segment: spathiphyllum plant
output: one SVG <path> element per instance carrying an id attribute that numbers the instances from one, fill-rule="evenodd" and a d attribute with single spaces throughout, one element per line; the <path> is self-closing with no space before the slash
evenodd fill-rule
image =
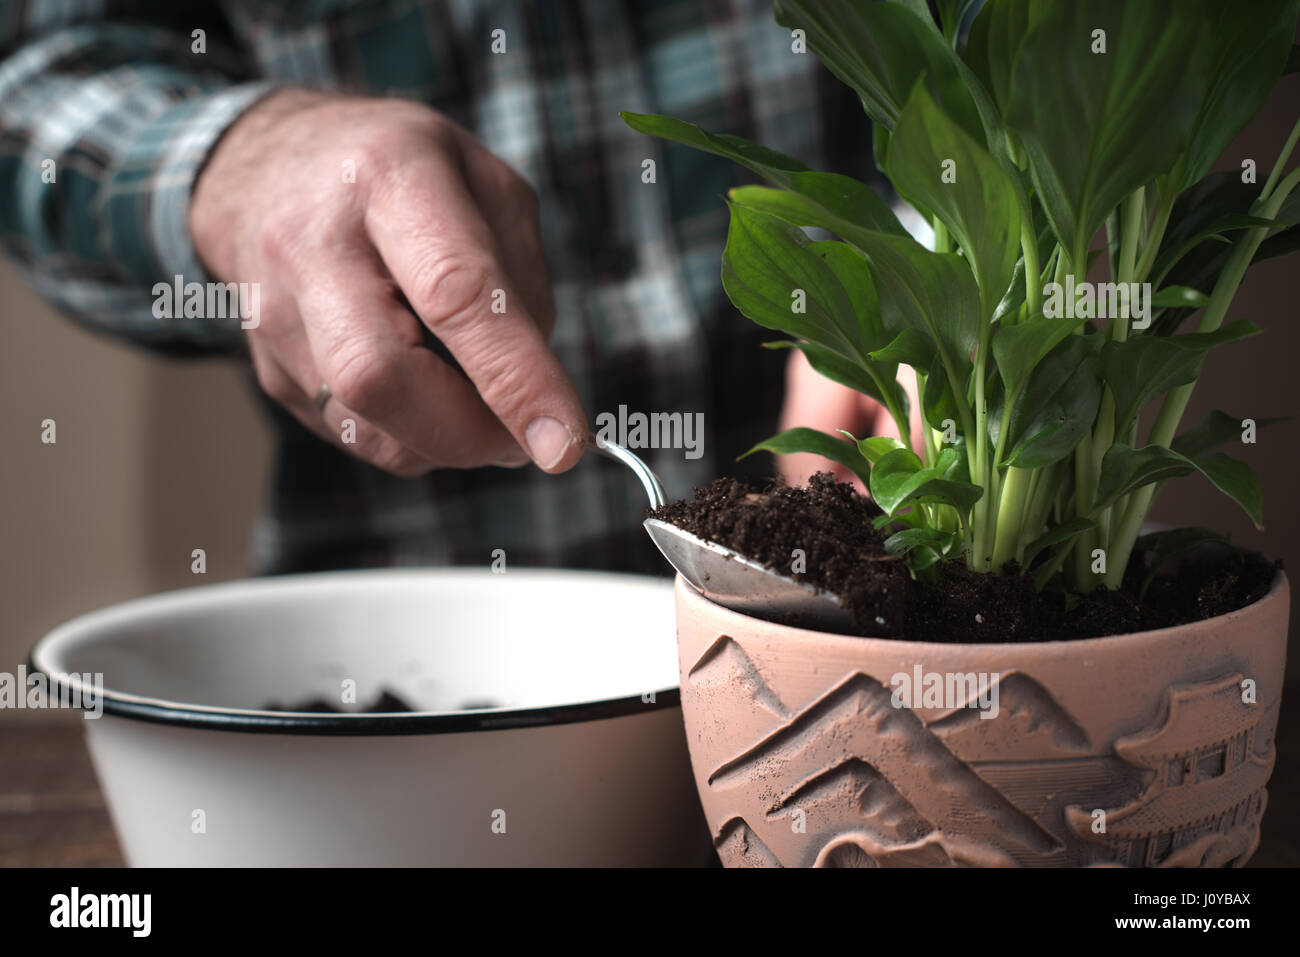
<path id="1" fill-rule="evenodd" d="M 771 347 L 799 349 L 820 374 L 882 402 L 904 439 L 841 437 L 803 428 L 786 431 L 755 447 L 777 453 L 814 452 L 845 465 L 862 478 L 880 508 L 889 552 L 906 555 L 914 574 L 934 575 L 940 561 L 962 559 L 975 571 L 1018 570 L 1080 592 L 1119 587 L 1155 494 L 1168 479 L 1199 472 L 1261 524 L 1259 481 L 1245 464 L 1216 449 L 1265 422 L 1219 411 L 1180 431 L 1184 410 L 1209 352 L 1259 332 L 1249 319 L 1229 316 L 1234 294 L 1251 264 L 1300 247 L 1300 170 L 1283 173 L 1300 133 L 1299 122 L 1275 158 L 1233 157 L 1230 172 L 1210 169 L 1296 61 L 1291 46 L 1300 0 L 991 0 L 971 19 L 972 0 L 936 0 L 937 21 L 923 0 L 777 0 L 776 19 L 858 95 L 873 130 L 875 162 L 901 196 L 933 224 L 933 249 L 910 236 L 885 200 L 853 177 L 816 171 L 762 146 L 662 116 L 623 114 L 632 128 L 733 159 L 772 184 L 733 189 L 721 277 L 728 297 L 749 320 L 792 337 Z M 915 369 L 925 429 L 921 448 L 909 444 L 909 397 L 897 378 L 900 364 Z M 1183 529 L 1148 544 L 1164 558 L 1214 533 Z M 828 230 L 837 240 L 813 240 L 806 227 Z"/>

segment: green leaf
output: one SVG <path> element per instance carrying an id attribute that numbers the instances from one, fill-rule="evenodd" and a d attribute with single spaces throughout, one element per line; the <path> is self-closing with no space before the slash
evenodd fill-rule
<path id="1" fill-rule="evenodd" d="M 1026 299 L 1025 272 L 1024 258 L 1022 257 L 1017 259 L 1010 284 L 1007 291 L 995 309 L 992 317 L 993 321 L 998 321 L 1009 315 L 1017 312 Z"/>
<path id="2" fill-rule="evenodd" d="M 809 341 L 851 359 L 865 360 L 866 351 L 880 343 L 866 341 L 865 335 L 873 328 L 879 329 L 879 319 L 865 320 L 855 311 L 875 299 L 867 266 L 857 255 L 858 273 L 846 273 L 846 261 L 819 256 L 805 233 L 775 217 L 733 203 L 722 267 L 723 288 L 733 303 L 746 316 L 764 328 L 775 329 Z M 860 287 L 853 294 L 848 287 Z"/>
<path id="3" fill-rule="evenodd" d="M 941 552 L 951 543 L 952 534 L 928 527 L 903 529 L 891 536 L 883 543 L 886 553 L 892 555 L 903 555 L 920 546 L 927 545 Z"/>
<path id="4" fill-rule="evenodd" d="M 1184 527 L 1153 533 L 1139 537 L 1136 542 L 1136 547 L 1149 553 L 1151 557 L 1148 572 L 1141 586 L 1139 596 L 1144 596 L 1162 566 L 1175 559 L 1208 542 L 1228 543 L 1228 539 L 1220 533 L 1208 529 L 1196 527 Z"/>
<path id="5" fill-rule="evenodd" d="M 1013 395 L 1044 357 L 1085 322 L 1085 318 L 1068 319 L 1040 317 L 1028 319 L 1013 326 L 1001 327 L 992 340 L 992 352 L 1007 395 Z"/>
<path id="6" fill-rule="evenodd" d="M 1220 410 L 1208 412 L 1194 427 L 1176 438 L 1171 444 L 1171 448 L 1187 457 L 1195 459 L 1214 448 L 1227 442 L 1242 442 L 1244 417 L 1234 416 Z M 1289 417 L 1255 419 L 1255 429 L 1289 420 Z"/>
<path id="7" fill-rule="evenodd" d="M 898 4 L 910 10 L 942 37 L 942 32 L 939 24 L 935 22 L 926 0 L 886 0 L 890 2 Z M 941 4 L 945 0 L 939 0 Z"/>
<path id="8" fill-rule="evenodd" d="M 1121 497 L 1142 486 L 1198 471 L 1205 475 L 1218 489 L 1238 503 L 1258 528 L 1262 526 L 1262 493 L 1256 476 L 1246 464 L 1220 453 L 1201 456 L 1193 460 L 1173 450 L 1156 445 L 1133 449 L 1122 443 L 1115 443 L 1103 457 L 1095 510 L 1107 507 Z"/>
<path id="9" fill-rule="evenodd" d="M 1240 170 L 1208 175 L 1181 195 L 1175 203 L 1154 272 L 1156 282 L 1202 289 L 1213 289 L 1235 244 L 1245 239 L 1243 223 L 1260 226 L 1250 211 L 1261 190 L 1260 184 L 1242 184 Z M 1275 218 L 1273 227 L 1252 258 L 1252 264 L 1300 249 L 1300 190 L 1285 202 Z M 1170 335 L 1189 313 L 1190 309 L 1167 309 L 1157 320 L 1151 331 L 1158 335 Z M 1191 242 L 1197 235 L 1210 233 L 1198 243 Z M 1234 233 L 1226 242 L 1223 233 Z"/>
<path id="10" fill-rule="evenodd" d="M 1219 345 L 1234 342 L 1260 332 L 1250 320 L 1242 319 L 1209 333 L 1163 336 L 1144 334 L 1133 336 L 1124 342 L 1110 341 L 1105 344 L 1101 357 L 1101 373 L 1115 396 L 1115 435 L 1124 435 L 1147 402 L 1177 386 L 1192 382 L 1198 377 L 1209 351 Z"/>
<path id="11" fill-rule="evenodd" d="M 1224 233 L 1260 226 L 1273 226 L 1273 221 L 1245 214 L 1228 213 L 1202 227 L 1184 238 L 1174 237 L 1175 245 L 1171 245 L 1168 231 L 1162 244 L 1160 253 L 1152 267 L 1154 282 L 1161 283 L 1170 269 L 1195 248 L 1208 241 L 1223 243 L 1231 242 Z M 1186 232 L 1189 225 L 1185 220 L 1176 225 Z"/>
<path id="12" fill-rule="evenodd" d="M 1044 4 L 1023 2 L 986 2 L 972 24 L 967 42 L 966 59 L 972 71 L 988 90 L 1000 109 L 1004 110 L 1011 99 L 1013 70 L 1025 41 L 1049 11 Z"/>
<path id="13" fill-rule="evenodd" d="M 935 344 L 928 334 L 914 328 L 908 327 L 903 329 L 883 348 L 869 353 L 869 357 L 876 361 L 906 365 L 925 373 L 930 372 L 935 356 Z"/>
<path id="14" fill-rule="evenodd" d="M 800 349 L 817 372 L 905 413 L 909 406 L 906 390 L 897 380 L 897 364 L 867 359 L 868 350 L 886 341 L 875 290 L 866 262 L 850 247 L 840 242 L 811 242 L 803 232 L 776 217 L 732 205 L 732 218 L 723 260 L 723 288 L 740 311 L 761 326 L 787 332 L 805 341 L 774 346 Z M 803 313 L 796 311 L 795 291 L 803 290 Z"/>
<path id="15" fill-rule="evenodd" d="M 885 171 L 900 194 L 915 205 L 927 209 L 943 221 L 968 258 L 979 285 L 983 316 L 990 316 L 1009 288 L 1019 254 L 1020 212 L 1012 179 L 986 149 L 943 113 L 922 83 L 917 84 L 905 105 L 891 139 Z"/>
<path id="16" fill-rule="evenodd" d="M 947 376 L 940 370 L 939 374 L 932 374 L 927 377 L 922 397 L 922 410 L 926 421 L 936 428 L 941 430 L 945 427 L 943 423 L 950 419 L 956 423 L 960 423 L 962 419 L 959 402 Z"/>
<path id="17" fill-rule="evenodd" d="M 1263 514 L 1262 491 L 1257 477 L 1249 466 L 1222 453 L 1214 453 L 1196 458 L 1195 465 L 1215 487 L 1235 501 L 1247 514 L 1257 528 L 1263 528 Z"/>
<path id="18" fill-rule="evenodd" d="M 940 453 L 933 466 L 926 467 L 918 456 L 906 449 L 898 449 L 883 456 L 872 470 L 869 486 L 873 498 L 882 509 L 891 515 L 908 502 L 935 502 L 951 505 L 964 516 L 982 496 L 983 489 L 957 477 L 965 470 L 957 450 L 947 448 Z"/>
<path id="19" fill-rule="evenodd" d="M 785 190 L 756 186 L 742 186 L 729 190 L 728 197 L 732 203 L 768 213 L 796 226 L 822 228 L 835 233 L 861 251 L 858 238 L 884 234 L 895 236 L 901 240 L 916 243 L 899 225 L 899 232 L 878 230 L 842 215 L 806 195 Z"/>
<path id="20" fill-rule="evenodd" d="M 899 235 L 908 235 L 890 208 L 869 186 L 848 176 L 814 171 L 795 159 L 733 135 L 710 133 L 696 125 L 665 116 L 624 112 L 619 114 L 627 125 L 637 131 L 679 143 L 735 161 L 783 189 L 801 195 L 828 215 L 884 232 Z"/>
<path id="21" fill-rule="evenodd" d="M 907 7 L 925 21 L 951 45 L 955 44 L 963 20 L 966 13 L 977 0 L 934 0 L 940 23 L 935 23 L 926 0 L 889 0 Z"/>
<path id="22" fill-rule="evenodd" d="M 1094 513 L 1109 506 L 1121 497 L 1145 485 L 1190 473 L 1197 467 L 1191 460 L 1163 446 L 1153 445 L 1135 449 L 1123 443 L 1114 443 L 1103 457 L 1094 507 Z"/>
<path id="23" fill-rule="evenodd" d="M 899 439 L 890 437 L 871 437 L 856 441 L 862 455 L 874 465 L 887 454 L 898 449 L 907 449 L 906 445 Z"/>
<path id="24" fill-rule="evenodd" d="M 742 459 L 759 451 L 766 451 L 780 455 L 796 453 L 813 453 L 836 462 L 854 472 L 864 483 L 868 483 L 871 470 L 869 464 L 859 453 L 856 443 L 840 440 L 820 431 L 808 428 L 792 428 L 759 443 L 742 455 Z"/>
<path id="25" fill-rule="evenodd" d="M 993 90 L 1010 129 L 1016 133 L 1025 151 L 1036 190 L 1058 239 L 1072 256 L 1086 251 L 1088 241 L 1124 197 L 1174 166 L 1190 139 L 1207 92 L 1213 12 L 1206 3 L 1195 0 L 1091 0 L 1087 3 L 1046 3 L 1035 0 L 1003 0 L 1008 10 L 994 17 L 984 36 L 989 45 L 984 55 Z M 1105 52 L 1095 52 L 1099 30 L 1104 31 Z"/>
<path id="26" fill-rule="evenodd" d="M 898 237 L 829 218 L 807 200 L 792 193 L 748 185 L 729 192 L 733 204 L 768 213 L 799 227 L 814 226 L 830 229 L 866 256 L 876 281 L 885 332 L 895 335 L 907 326 L 927 334 L 937 343 L 944 368 L 955 380 L 964 382 L 981 323 L 979 292 L 968 265 L 959 255 L 934 253 L 908 237 Z"/>
<path id="27" fill-rule="evenodd" d="M 1300 0 L 1235 0 L 1210 6 L 1213 18 L 1211 60 L 1208 66 L 1209 87 L 1199 110 L 1193 132 L 1170 185 L 1175 191 L 1202 178 L 1230 145 L 1244 126 L 1268 100 L 1286 66 L 1300 6 Z"/>
<path id="28" fill-rule="evenodd" d="M 885 389 L 881 388 L 877 379 L 860 364 L 818 344 L 805 341 L 781 341 L 764 343 L 764 349 L 796 349 L 803 352 L 812 368 L 821 375 L 830 380 L 873 398 L 887 406 L 893 401 L 903 410 L 908 410 L 909 402 L 905 389 L 892 376 L 887 380 Z M 882 371 L 886 371 L 888 367 L 882 364 Z"/>
<path id="29" fill-rule="evenodd" d="M 920 572 L 938 563 L 941 557 L 937 550 L 927 545 L 921 545 L 910 554 L 908 563 L 913 572 Z"/>
<path id="30" fill-rule="evenodd" d="M 872 519 L 872 525 L 874 529 L 881 530 L 889 526 L 900 524 L 909 527 L 923 527 L 925 523 L 922 516 L 914 509 L 896 515 L 882 514 Z"/>
<path id="31" fill-rule="evenodd" d="M 1002 465 L 1010 465 L 1022 468 L 1041 468 L 1054 464 L 1071 453 L 1085 434 L 1093 428 L 1102 392 L 1097 366 L 1100 343 L 1099 334 L 1084 336 L 1069 336 L 1034 366 L 1012 407 Z"/>
<path id="32" fill-rule="evenodd" d="M 933 27 L 933 21 L 902 5 L 848 0 L 775 0 L 776 21 L 785 27 L 805 30 L 809 46 L 832 73 L 857 92 L 869 117 L 891 131 L 895 128 L 904 103 L 920 76 L 928 76 L 946 112 L 973 136 L 983 137 L 977 109 L 961 76 L 958 59 Z"/>
<path id="33" fill-rule="evenodd" d="M 864 349 L 870 350 L 890 340 L 883 327 L 880 305 L 873 278 L 864 259 L 856 250 L 844 243 L 835 241 L 815 241 L 807 245 L 807 250 L 823 260 L 835 275 L 848 296 L 852 312 L 858 321 L 858 335 Z"/>
<path id="34" fill-rule="evenodd" d="M 961 24 L 968 10 L 975 4 L 976 0 L 936 0 L 936 6 L 938 10 L 944 36 L 950 45 L 954 44 L 959 33 Z"/>
<path id="35" fill-rule="evenodd" d="M 995 321 L 1016 312 L 1026 300 L 1025 273 L 1025 262 L 1022 255 L 1017 261 L 1010 286 L 1002 300 L 994 311 L 993 317 Z M 1041 272 L 1045 271 L 1048 276 L 1052 275 L 1054 249 L 1058 248 L 1054 237 L 1049 226 L 1043 223 L 1038 235 L 1037 245 L 1039 254 L 1040 274 L 1040 284 L 1042 280 Z"/>
<path id="36" fill-rule="evenodd" d="M 1085 518 L 1077 517 L 1066 522 L 1056 525 L 1028 544 L 1024 551 L 1022 567 L 1028 568 L 1040 552 L 1048 548 L 1070 541 L 1080 533 L 1096 526 L 1096 520 Z"/>
<path id="37" fill-rule="evenodd" d="M 1185 286 L 1167 286 L 1153 295 L 1151 299 L 1151 306 L 1158 308 L 1202 308 L 1209 304 L 1209 297 L 1195 289 Z"/>

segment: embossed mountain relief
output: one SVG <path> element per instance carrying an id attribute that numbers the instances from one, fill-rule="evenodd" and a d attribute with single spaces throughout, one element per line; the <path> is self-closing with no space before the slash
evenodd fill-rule
<path id="1" fill-rule="evenodd" d="M 861 830 L 857 853 L 848 855 L 861 862 L 863 855 L 881 866 L 927 866 L 942 862 L 990 866 L 1016 863 L 999 848 L 1009 837 L 1031 855 L 1050 855 L 1062 849 L 1061 841 L 1013 804 L 950 751 L 913 711 L 893 707 L 890 688 L 868 674 L 855 672 L 741 754 L 715 768 L 708 781 L 711 789 L 723 790 L 760 779 L 761 816 L 782 821 L 775 825 L 789 829 L 794 811 L 801 810 L 810 835 Z M 757 814 L 745 818 L 751 827 L 759 827 Z M 974 807 L 982 809 L 977 816 L 963 810 Z M 960 832 L 967 836 L 956 842 L 950 835 Z"/>
<path id="2" fill-rule="evenodd" d="M 819 774 L 799 786 L 769 813 L 768 817 L 787 816 L 792 809 L 800 809 L 819 820 L 834 816 L 838 808 L 847 807 L 857 812 L 862 827 L 882 844 L 909 844 L 934 831 L 934 825 L 923 817 L 893 786 L 884 776 L 867 762 L 857 758 L 849 758 Z"/>
<path id="3" fill-rule="evenodd" d="M 1062 748 L 1085 753 L 1092 748 L 1086 732 L 1039 682 L 1020 672 L 1010 672 L 997 679 L 999 708 L 996 718 L 987 718 L 975 707 L 978 699 L 971 699 L 926 724 L 955 753 L 961 754 L 966 760 L 994 760 L 1013 753 L 1020 759 L 1055 758 Z"/>
<path id="4" fill-rule="evenodd" d="M 733 702 L 724 732 L 733 746 L 755 739 L 771 728 L 774 720 L 788 719 L 790 710 L 766 680 L 759 668 L 736 640 L 726 635 L 721 635 L 712 642 L 692 667 L 688 675 L 691 687 L 705 699 L 713 698 Z"/>
<path id="5" fill-rule="evenodd" d="M 776 716 L 784 718 L 789 716 L 789 710 L 767 683 L 757 667 L 737 642 L 729 636 L 723 635 L 716 639 L 698 660 L 687 676 L 698 686 L 706 688 L 713 685 L 734 685 L 748 697 Z"/>
<path id="6" fill-rule="evenodd" d="M 736 817 L 724 824 L 715 840 L 715 847 L 722 863 L 727 867 L 781 867 L 780 862 L 772 851 L 755 835 L 742 818 Z"/>

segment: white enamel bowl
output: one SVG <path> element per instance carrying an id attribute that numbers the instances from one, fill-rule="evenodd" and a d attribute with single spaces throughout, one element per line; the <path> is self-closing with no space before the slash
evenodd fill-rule
<path id="1" fill-rule="evenodd" d="M 205 586 L 138 600 L 78 618 L 43 637 L 32 653 L 32 665 L 49 676 L 103 673 L 104 715 L 85 722 L 91 754 L 129 864 L 142 866 L 487 865 L 683 865 L 707 863 L 714 858 L 693 784 L 679 703 L 672 584 L 633 576 L 567 571 L 437 569 L 332 573 Z M 264 708 L 319 698 L 339 701 L 349 680 L 363 704 L 388 687 L 419 711 L 390 715 L 285 713 Z"/>

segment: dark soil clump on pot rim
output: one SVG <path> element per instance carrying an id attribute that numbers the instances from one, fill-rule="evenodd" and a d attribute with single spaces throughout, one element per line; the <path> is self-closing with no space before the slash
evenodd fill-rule
<path id="1" fill-rule="evenodd" d="M 851 608 L 858 635 L 923 641 L 985 643 L 1083 639 L 1165 628 L 1219 616 L 1251 604 L 1266 595 L 1280 565 L 1251 552 L 1224 546 L 1205 546 L 1179 563 L 1175 574 L 1157 576 L 1140 600 L 1138 594 L 1147 570 L 1147 555 L 1135 549 L 1122 589 L 1075 596 L 1052 590 L 1036 591 L 1029 575 L 971 572 L 961 560 L 940 563 L 937 583 L 913 580 L 902 558 L 887 555 L 883 546 L 886 535 L 870 525 L 881 509 L 847 483 L 836 483 L 828 473 L 818 473 L 806 487 L 791 487 L 778 480 L 761 489 L 726 477 L 696 490 L 693 499 L 666 504 L 648 514 L 702 538 L 727 547 L 784 575 L 834 592 Z M 796 549 L 802 549 L 803 563 L 795 567 Z"/>

